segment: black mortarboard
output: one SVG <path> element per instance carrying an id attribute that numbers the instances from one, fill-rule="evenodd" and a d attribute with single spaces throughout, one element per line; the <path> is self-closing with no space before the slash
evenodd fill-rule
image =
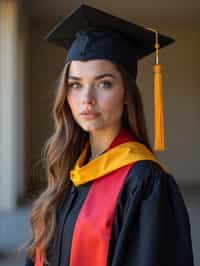
<path id="1" fill-rule="evenodd" d="M 101 10 L 83 4 L 81 5 L 70 13 L 49 32 L 45 39 L 55 44 L 68 50 L 65 62 L 76 60 L 84 61 L 94 59 L 107 59 L 120 64 L 128 70 L 135 79 L 137 75 L 137 64 L 138 60 L 154 52 L 156 52 L 155 84 L 161 85 L 160 65 L 158 65 L 158 49 L 168 45 L 175 41 L 170 37 L 160 34 L 155 30 L 143 27 L 107 13 Z M 156 130 L 158 137 L 155 145 L 155 149 L 160 150 L 164 150 L 164 132 L 160 133 L 163 129 L 164 125 L 161 125 L 162 129 L 159 129 L 161 121 L 156 123 Z M 161 92 L 159 92 L 157 98 L 159 97 L 159 110 L 162 109 Z M 155 120 L 160 121 L 164 119 L 158 116 L 158 112 L 156 112 L 157 119 Z M 159 111 L 159 116 L 162 116 L 161 112 Z M 163 86 L 156 86 L 160 88 Z"/>

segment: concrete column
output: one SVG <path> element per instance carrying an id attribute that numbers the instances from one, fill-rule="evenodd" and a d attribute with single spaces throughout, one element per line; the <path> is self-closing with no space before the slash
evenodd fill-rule
<path id="1" fill-rule="evenodd" d="M 19 74 L 20 62 L 18 53 L 19 49 L 18 30 L 19 17 L 18 12 L 18 0 L 1 0 L 0 3 L 0 209 L 12 210 L 16 207 L 20 186 L 21 180 L 23 176 L 23 158 L 24 154 L 23 150 L 23 126 L 22 128 L 23 120 L 23 93 Z"/>

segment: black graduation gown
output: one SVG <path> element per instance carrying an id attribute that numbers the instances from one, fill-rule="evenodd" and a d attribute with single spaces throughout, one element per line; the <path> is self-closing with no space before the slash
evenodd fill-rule
<path id="1" fill-rule="evenodd" d="M 120 193 L 118 199 L 109 247 L 108 260 L 107 266 L 193 266 L 193 254 L 191 236 L 191 229 L 189 217 L 182 195 L 176 182 L 173 176 L 164 172 L 157 163 L 148 160 L 144 160 L 136 163 L 134 167 L 130 169 Z M 93 181 L 77 187 L 72 186 L 70 192 L 65 199 L 57 212 L 57 216 L 58 230 L 54 242 L 55 248 L 49 248 L 48 255 L 51 266 L 69 266 L 71 240 L 72 240 L 73 229 L 78 215 Z M 27 257 L 26 266 L 32 266 L 33 264 Z"/>

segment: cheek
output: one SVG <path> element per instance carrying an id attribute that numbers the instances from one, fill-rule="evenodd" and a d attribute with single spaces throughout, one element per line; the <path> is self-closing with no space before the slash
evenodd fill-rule
<path id="1" fill-rule="evenodd" d="M 101 96 L 99 100 L 100 105 L 102 108 L 111 112 L 113 112 L 117 110 L 121 110 L 122 107 L 123 109 L 124 101 L 124 94 L 122 90 L 120 89 L 114 92 L 114 93 L 102 95 Z"/>
<path id="2" fill-rule="evenodd" d="M 79 107 L 79 103 L 78 100 L 79 102 L 79 97 L 76 96 L 76 98 L 74 94 L 69 94 L 69 96 L 68 94 L 66 98 L 68 103 L 68 104 L 72 112 L 72 113 L 76 112 L 77 108 L 78 105 Z"/>

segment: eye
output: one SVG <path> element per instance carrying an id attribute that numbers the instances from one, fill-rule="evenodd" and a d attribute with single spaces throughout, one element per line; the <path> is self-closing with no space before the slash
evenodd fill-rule
<path id="1" fill-rule="evenodd" d="M 105 88 L 109 88 L 113 85 L 112 84 L 110 81 L 101 81 L 98 86 L 101 87 Z"/>
<path id="2" fill-rule="evenodd" d="M 81 87 L 81 84 L 78 82 L 71 82 L 73 83 L 69 83 L 68 86 L 70 88 L 77 88 Z"/>

